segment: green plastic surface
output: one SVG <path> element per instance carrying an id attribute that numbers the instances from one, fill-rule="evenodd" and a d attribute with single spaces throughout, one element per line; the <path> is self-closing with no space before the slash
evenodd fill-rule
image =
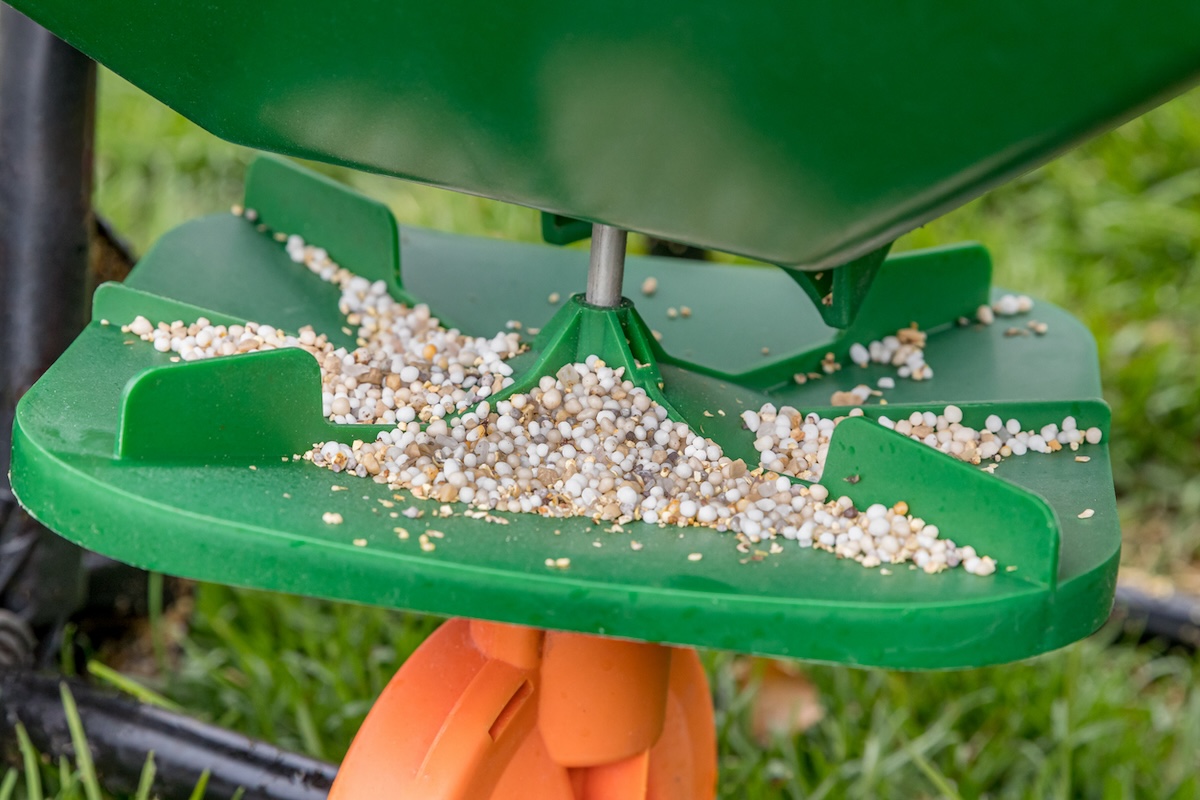
<path id="1" fill-rule="evenodd" d="M 321 417 L 316 362 L 302 352 L 276 351 L 180 364 L 118 328 L 140 313 L 154 320 L 251 319 L 294 330 L 305 323 L 342 337 L 336 289 L 289 260 L 281 244 L 242 218 L 222 214 L 190 222 L 162 237 L 123 285 L 106 285 L 96 294 L 93 323 L 20 402 L 15 428 L 12 485 L 22 503 L 45 524 L 84 546 L 139 566 L 202 579 L 373 604 L 650 640 L 857 664 L 910 668 L 973 666 L 1016 659 L 1060 646 L 1093 631 L 1107 616 L 1114 590 L 1120 538 L 1106 443 L 1086 448 L 1091 461 L 1077 464 L 1069 452 L 1008 459 L 991 476 L 865 420 L 844 422 L 835 433 L 826 469 L 825 485 L 862 503 L 904 501 L 948 536 L 999 558 L 998 573 L 983 579 L 956 569 L 933 577 L 898 565 L 891 575 L 785 542 L 784 551 L 755 561 L 736 551 L 732 534 L 630 523 L 619 533 L 590 520 L 502 514 L 508 525 L 429 513 L 417 521 L 388 516 L 409 503 L 375 482 L 329 472 L 292 458 L 318 440 L 370 438 L 378 426 L 336 426 Z M 1092 338 L 1079 322 L 1040 301 L 1032 315 L 1050 326 L 1046 336 L 1004 337 L 1005 324 L 959 327 L 952 322 L 987 297 L 991 264 L 978 245 L 907 254 L 885 260 L 856 320 L 845 332 L 827 327 L 801 287 L 783 270 L 631 257 L 626 285 L 657 277 L 659 292 L 611 313 L 573 299 L 551 305 L 547 293 L 571 294 L 585 285 L 587 253 L 405 229 L 398 236 L 403 289 L 479 334 L 491 334 L 513 318 L 539 330 L 531 350 L 513 360 L 518 382 L 593 348 L 611 363 L 633 363 L 637 381 L 660 392 L 674 413 L 736 457 L 756 455 L 737 415 L 768 400 L 824 413 L 831 393 L 891 373 L 884 366 L 846 367 L 834 375 L 797 386 L 790 375 L 855 342 L 878 338 L 914 321 L 931 332 L 926 354 L 937 375 L 928 382 L 901 381 L 868 415 L 900 416 L 957 402 L 971 425 L 994 412 L 1034 427 L 1074 414 L 1081 425 L 1109 429 Z M 394 224 L 376 205 L 291 168 L 271 167 L 251 173 L 264 224 L 284 231 L 268 210 L 275 190 L 292 194 L 312 242 L 334 240 L 328 207 L 341 209 L 335 224 L 385 242 Z M 429 528 L 445 532 L 431 553 L 419 548 L 416 535 Z M 351 241 L 333 258 L 356 271 Z M 692 317 L 667 319 L 665 309 L 691 305 Z M 571 558 L 567 570 L 546 569 L 546 558 Z M 327 510 L 343 514 L 344 525 L 324 524 Z M 413 533 L 403 541 L 392 530 L 400 523 Z"/>
<path id="2" fill-rule="evenodd" d="M 467 2 L 282 0 L 181 2 L 154 0 L 11 0 L 12 4 L 77 47 L 221 137 L 258 148 L 356 166 L 772 262 L 821 270 L 850 260 L 1185 88 L 1200 75 L 1200 5 L 1191 0 L 1072 0 L 954 3 L 938 0 L 863 3 L 784 0 L 735 4 L 715 0 Z"/>
<path id="3" fill-rule="evenodd" d="M 540 214 L 543 241 L 553 244 L 564 245 L 589 238 L 592 233 L 592 225 L 584 221 L 546 212 Z"/>
<path id="4" fill-rule="evenodd" d="M 890 243 L 834 269 L 817 272 L 792 272 L 793 277 L 814 302 L 826 324 L 839 328 L 845 328 L 854 322 L 878 272 L 891 247 Z"/>

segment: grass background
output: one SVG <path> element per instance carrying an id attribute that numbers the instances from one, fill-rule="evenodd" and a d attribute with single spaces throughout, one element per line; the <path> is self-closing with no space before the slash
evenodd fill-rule
<path id="1" fill-rule="evenodd" d="M 722 798 L 1026 797 L 1045 798 L 1200 798 L 1200 693 L 1196 658 L 1116 641 L 1110 629 L 1059 652 L 1014 665 L 949 673 L 907 673 L 814 666 L 804 668 L 827 712 L 822 723 L 763 748 L 749 734 L 748 717 L 755 693 L 736 682 L 730 654 L 707 653 L 719 715 Z M 1192 92 L 901 239 L 899 250 L 972 239 L 987 243 L 996 261 L 996 282 L 1048 299 L 1072 311 L 1091 328 L 1099 344 L 1106 398 L 1113 407 L 1114 470 L 1126 540 L 1122 567 L 1127 575 L 1149 575 L 1200 592 L 1200 276 L 1200 93 Z M 155 632 L 170 643 L 170 662 L 107 656 L 196 716 L 326 759 L 339 760 L 377 692 L 437 620 L 400 613 L 202 584 L 192 598 L 188 624 L 168 616 Z M 101 76 L 98 121 L 96 205 L 142 253 L 162 232 L 188 218 L 226 208 L 238 198 L 250 151 L 216 140 L 107 72 Z M 510 239 L 539 240 L 538 219 L 527 209 L 343 170 L 323 170 L 390 204 L 400 223 Z M 46 796 L 85 797 L 78 773 L 46 769 Z M 28 785 L 13 783 L 14 797 L 28 796 Z"/>

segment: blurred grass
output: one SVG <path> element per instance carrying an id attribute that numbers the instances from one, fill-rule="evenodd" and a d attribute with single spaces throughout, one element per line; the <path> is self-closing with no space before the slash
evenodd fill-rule
<path id="1" fill-rule="evenodd" d="M 74 752 L 85 754 L 73 765 L 64 757 L 53 763 L 36 752 L 23 724 L 15 722 L 18 755 L 21 761 L 21 770 L 12 765 L 6 769 L 0 783 L 0 800 L 100 800 L 106 795 L 90 757 L 86 736 L 73 696 L 65 683 L 60 687 Z M 152 784 L 156 770 L 153 753 L 146 758 L 137 789 L 130 800 L 152 800 Z M 203 775 L 196 788 L 201 792 L 193 797 L 201 798 L 206 779 Z"/>
<path id="2" fill-rule="evenodd" d="M 904 673 L 814 665 L 805 669 L 825 708 L 825 718 L 806 732 L 762 746 L 749 735 L 754 687 L 738 685 L 729 653 L 705 653 L 717 705 L 722 798 L 759 800 L 916 798 L 1200 798 L 1196 758 L 1200 750 L 1200 668 L 1193 658 L 1112 642 L 1114 631 L 1108 630 L 1061 651 L 1014 665 L 953 672 Z M 178 672 L 138 679 L 161 685 L 191 713 L 280 745 L 337 761 L 375 696 L 436 620 L 407 614 L 209 585 L 198 595 L 194 629 L 183 642 Z M 95 778 L 91 767 L 44 759 L 39 778 L 7 771 L 14 793 L 0 798 L 36 798 L 35 786 L 54 800 L 94 800 Z M 21 754 L 29 764 L 39 758 L 23 741 Z"/>
<path id="3" fill-rule="evenodd" d="M 950 673 L 909 674 L 814 665 L 808 671 L 828 711 L 823 722 L 796 737 L 763 749 L 748 735 L 747 710 L 754 693 L 734 685 L 727 654 L 708 654 L 719 710 L 723 798 L 985 797 L 1200 798 L 1195 759 L 1200 752 L 1200 672 L 1194 659 L 1109 642 L 1110 634 L 1100 634 L 1065 650 L 1015 665 Z M 997 282 L 1063 305 L 1087 323 L 1098 340 L 1106 398 L 1114 406 L 1113 459 L 1126 537 L 1125 564 L 1171 576 L 1200 591 L 1194 565 L 1200 555 L 1200 328 L 1200 93 L 1193 92 L 903 238 L 899 249 L 973 239 L 985 242 L 995 255 Z M 149 685 L 201 717 L 323 758 L 339 759 L 376 693 L 436 621 L 411 615 L 208 585 L 199 588 L 192 627 L 183 640 L 176 670 L 147 677 Z M 102 75 L 99 111 L 96 204 L 143 253 L 160 233 L 187 219 L 226 208 L 241 195 L 241 176 L 252 154 L 207 135 L 110 74 Z M 321 169 L 390 204 L 401 223 L 527 241 L 538 240 L 538 219 L 530 210 L 343 170 Z"/>
<path id="4" fill-rule="evenodd" d="M 811 798 L 1200 798 L 1196 758 L 1200 751 L 1200 665 L 1192 658 L 1124 644 L 1113 645 L 1113 629 L 1064 650 L 1017 664 L 965 671 L 909 673 L 810 664 L 805 670 L 827 711 L 823 720 L 803 734 L 762 747 L 749 733 L 754 686 L 738 686 L 729 653 L 705 653 L 717 705 L 722 799 Z M 252 735 L 337 762 L 371 701 L 435 621 L 403 613 L 206 585 L 197 598 L 194 629 L 184 641 L 179 673 L 153 679 L 191 712 Z M 954 795 L 937 790 L 938 785 L 953 787 Z"/>

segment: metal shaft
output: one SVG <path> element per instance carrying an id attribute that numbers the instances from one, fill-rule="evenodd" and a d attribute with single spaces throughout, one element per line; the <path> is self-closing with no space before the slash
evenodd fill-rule
<path id="1" fill-rule="evenodd" d="M 595 223 L 592 236 L 586 300 L 589 304 L 602 307 L 616 307 L 622 302 L 622 287 L 627 234 L 624 229 Z"/>

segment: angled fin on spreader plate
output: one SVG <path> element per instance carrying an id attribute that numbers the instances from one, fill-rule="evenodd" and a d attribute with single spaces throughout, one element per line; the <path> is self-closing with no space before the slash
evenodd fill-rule
<path id="1" fill-rule="evenodd" d="M 980 555 L 992 556 L 1003 567 L 1017 566 L 1016 578 L 1053 589 L 1057 581 L 1060 532 L 1055 513 L 1045 500 L 1028 490 L 1008 482 L 865 418 L 848 418 L 839 423 L 832 436 L 821 482 L 833 493 L 850 497 L 861 510 L 877 502 L 889 506 L 903 499 L 913 514 L 936 522 L 944 537 L 973 546 Z"/>
<path id="2" fill-rule="evenodd" d="M 820 371 L 823 360 L 831 355 L 835 361 L 845 361 L 853 344 L 875 341 L 897 333 L 898 329 L 912 327 L 925 332 L 950 326 L 963 317 L 972 317 L 979 306 L 988 302 L 992 275 L 992 261 L 987 249 L 976 243 L 961 243 L 947 246 L 903 253 L 884 259 L 886 248 L 871 255 L 880 259 L 874 264 L 847 265 L 841 269 L 859 270 L 858 279 L 847 278 L 842 282 L 856 287 L 848 296 L 854 297 L 856 305 L 844 327 L 827 322 L 832 329 L 824 336 L 798 343 L 797 349 L 742 372 L 713 369 L 668 357 L 673 363 L 746 386 L 764 390 L 790 383 L 795 374 Z M 832 308 L 821 304 L 813 278 L 807 273 L 785 270 L 806 291 L 825 315 Z M 826 282 L 836 279 L 825 277 Z"/>
<path id="3" fill-rule="evenodd" d="M 843 265 L 818 272 L 787 270 L 814 302 L 826 324 L 835 328 L 847 328 L 854 322 L 877 274 L 893 243 L 889 243 Z"/>
<path id="4" fill-rule="evenodd" d="M 403 287 L 398 227 L 393 215 L 385 205 L 341 184 L 291 161 L 275 157 L 263 156 L 254 160 L 246 171 L 245 208 L 254 215 L 254 222 L 266 225 L 269 231 L 301 236 L 305 241 L 321 246 L 339 263 L 370 281 L 384 280 L 395 299 L 408 303 L 416 302 Z"/>
<path id="5" fill-rule="evenodd" d="M 287 159 L 262 155 L 251 163 L 246 175 L 245 208 L 254 211 L 258 223 L 266 226 L 268 231 L 299 235 L 308 243 L 316 244 L 326 250 L 337 263 L 369 281 L 383 280 L 394 299 L 409 306 L 424 302 L 404 287 L 399 227 L 387 205 Z M 446 328 L 462 328 L 455 321 L 434 313 Z"/>
<path id="6" fill-rule="evenodd" d="M 271 350 L 151 367 L 131 378 L 122 395 L 115 454 L 118 458 L 166 463 L 242 463 L 248 459 L 289 457 L 308 450 L 315 442 L 373 440 L 379 432 L 393 429 L 393 425 L 336 425 L 322 414 L 320 365 L 312 355 L 295 347 Z M 188 426 L 177 426 L 180 413 L 186 414 Z"/>
<path id="7" fill-rule="evenodd" d="M 592 224 L 583 220 L 543 211 L 540 214 L 542 239 L 547 243 L 558 245 L 566 245 L 589 238 L 592 234 Z"/>

